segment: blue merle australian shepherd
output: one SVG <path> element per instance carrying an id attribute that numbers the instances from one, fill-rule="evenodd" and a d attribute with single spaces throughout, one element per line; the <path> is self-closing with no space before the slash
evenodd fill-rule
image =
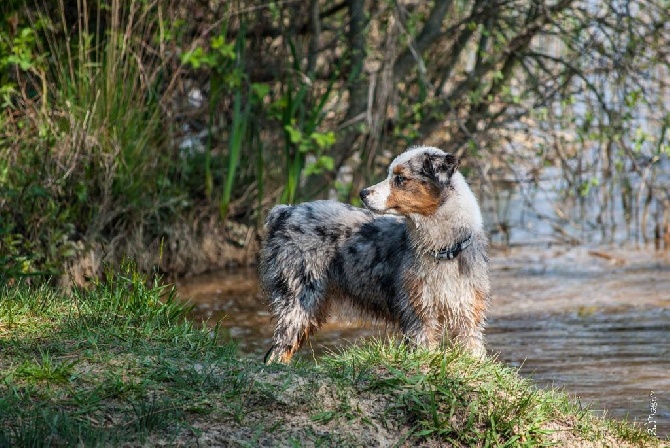
<path id="1" fill-rule="evenodd" d="M 309 336 L 327 320 L 333 302 L 347 302 L 371 317 L 395 324 L 409 343 L 434 348 L 447 341 L 461 345 L 477 357 L 485 354 L 483 333 L 490 286 L 487 254 L 488 240 L 483 229 L 481 213 L 476 199 L 458 168 L 460 162 L 453 156 L 433 147 L 413 147 L 392 161 L 386 180 L 361 191 L 360 196 L 367 210 L 332 201 L 316 201 L 293 206 L 279 205 L 270 210 L 260 256 L 260 279 L 277 321 L 272 346 L 266 356 L 266 362 L 288 362 Z"/>

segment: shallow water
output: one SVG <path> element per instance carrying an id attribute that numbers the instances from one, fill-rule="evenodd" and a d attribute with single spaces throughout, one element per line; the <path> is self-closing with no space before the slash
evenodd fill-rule
<path id="1" fill-rule="evenodd" d="M 522 375 L 532 378 L 538 385 L 560 387 L 596 412 L 645 424 L 649 420 L 656 420 L 656 435 L 670 435 L 670 259 L 668 253 L 641 250 L 605 249 L 589 250 L 584 248 L 562 249 L 520 247 L 508 250 L 493 250 L 491 263 L 493 291 L 487 330 L 487 346 L 490 354 L 496 354 L 502 362 L 519 368 Z M 195 320 L 204 320 L 211 325 L 219 321 L 239 346 L 240 352 L 261 358 L 269 347 L 274 325 L 259 291 L 255 269 L 219 272 L 179 281 L 177 287 L 180 296 L 192 300 Z M 299 353 L 304 358 L 316 357 L 329 350 L 335 351 L 362 337 L 385 336 L 386 330 L 382 325 L 338 320 L 324 326 Z M 650 400 L 656 401 L 656 414 L 650 416 Z"/>

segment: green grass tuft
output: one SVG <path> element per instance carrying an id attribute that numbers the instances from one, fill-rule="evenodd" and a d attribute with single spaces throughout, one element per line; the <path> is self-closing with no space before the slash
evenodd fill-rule
<path id="1" fill-rule="evenodd" d="M 129 270 L 106 283 L 100 283 L 89 291 L 80 290 L 67 297 L 48 287 L 22 284 L 0 287 L 0 428 L 0 446 L 98 446 L 145 440 L 151 433 L 179 434 L 188 408 L 202 406 L 200 397 L 206 397 L 208 389 L 220 387 L 224 379 L 216 376 L 211 366 L 221 362 L 231 362 L 235 350 L 228 344 L 221 345 L 217 338 L 206 329 L 196 328 L 187 318 L 189 307 L 176 300 L 173 288 L 163 286 L 149 287 L 144 278 Z M 196 369 L 195 360 L 203 367 Z"/>
<path id="2" fill-rule="evenodd" d="M 415 442 L 441 445 L 445 443 L 457 446 L 537 446 L 590 441 L 617 445 L 623 443 L 645 446 L 648 442 L 652 446 L 658 441 L 648 436 L 643 429 L 626 423 L 596 418 L 559 390 L 540 390 L 528 380 L 519 376 L 518 372 L 494 360 L 478 360 L 455 348 L 441 352 L 411 349 L 402 344 L 375 341 L 368 345 L 354 346 L 340 354 L 325 358 L 322 363 L 329 372 L 337 372 L 339 381 L 351 385 L 360 393 L 382 394 L 390 399 L 386 412 L 408 428 L 406 438 Z"/>

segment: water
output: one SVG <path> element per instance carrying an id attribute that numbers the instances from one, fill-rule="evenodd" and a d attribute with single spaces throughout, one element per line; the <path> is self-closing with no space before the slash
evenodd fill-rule
<path id="1" fill-rule="evenodd" d="M 533 175 L 531 170 L 521 170 L 512 177 L 504 174 L 487 181 L 474 177 L 473 189 L 477 192 L 487 227 L 493 242 L 509 245 L 550 244 L 558 242 L 572 244 L 654 245 L 658 248 L 670 248 L 670 197 L 667 193 L 670 188 L 670 160 L 664 159 L 659 164 L 659 171 L 654 184 L 654 194 L 649 193 L 644 188 L 652 188 L 640 180 L 636 173 L 626 173 L 616 182 L 603 178 L 598 173 L 584 172 L 581 176 L 587 179 L 597 180 L 601 185 L 583 196 L 571 194 L 576 188 L 565 179 L 565 171 L 557 167 L 543 167 L 541 175 Z"/>
<path id="2" fill-rule="evenodd" d="M 539 385 L 560 387 L 596 412 L 605 412 L 610 416 L 645 423 L 650 416 L 650 393 L 656 402 L 657 436 L 670 435 L 670 255 L 650 250 L 613 249 L 559 248 L 522 246 L 511 249 L 493 249 L 491 262 L 493 292 L 487 331 L 487 349 L 506 364 L 518 367 L 521 374 L 533 379 Z M 254 269 L 219 272 L 180 281 L 177 285 L 180 296 L 190 298 L 195 307 L 195 319 L 205 319 L 211 325 L 219 320 L 239 346 L 240 352 L 261 358 L 270 345 L 273 324 L 259 290 Z M 383 336 L 386 330 L 383 326 L 339 320 L 325 325 L 299 354 L 306 358 L 316 357 L 329 350 L 335 351 L 363 337 Z"/>

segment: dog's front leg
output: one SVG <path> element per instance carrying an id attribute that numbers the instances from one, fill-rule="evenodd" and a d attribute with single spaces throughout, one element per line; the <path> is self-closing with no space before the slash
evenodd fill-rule
<path id="1" fill-rule="evenodd" d="M 431 331 L 429 326 L 420 318 L 418 313 L 411 307 L 406 307 L 398 311 L 400 328 L 406 343 L 411 346 L 430 348 L 432 348 L 436 345 Z"/>
<path id="2" fill-rule="evenodd" d="M 474 328 L 474 329 L 466 328 L 468 329 L 461 329 L 456 338 L 456 342 L 461 345 L 475 358 L 483 358 L 486 356 L 486 352 L 482 330 Z"/>

